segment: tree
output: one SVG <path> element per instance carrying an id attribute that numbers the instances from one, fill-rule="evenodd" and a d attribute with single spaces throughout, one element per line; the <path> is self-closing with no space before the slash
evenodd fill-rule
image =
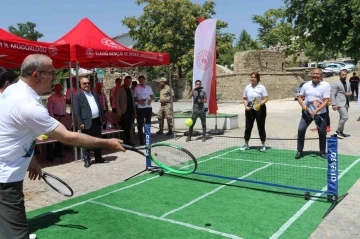
<path id="1" fill-rule="evenodd" d="M 270 9 L 265 12 L 263 16 L 259 15 L 254 15 L 252 18 L 253 22 L 259 24 L 258 32 L 258 37 L 260 41 L 265 48 L 274 47 L 286 47 L 292 44 L 291 40 L 293 36 L 293 29 L 291 23 L 286 22 L 285 14 L 285 10 L 281 8 L 278 9 Z"/>
<path id="2" fill-rule="evenodd" d="M 331 0 L 324 0 L 320 1 L 316 0 L 309 0 L 305 1 L 301 0 L 284 0 L 286 8 L 285 14 L 288 19 L 288 21 L 294 25 L 295 31 L 300 41 L 313 43 L 316 49 L 324 50 L 332 52 L 334 57 L 339 52 L 343 53 L 357 61 L 360 57 L 360 1 L 356 0 L 341 0 L 337 1 Z"/>
<path id="3" fill-rule="evenodd" d="M 31 22 L 28 22 L 24 23 L 17 23 L 17 28 L 13 26 L 9 26 L 8 29 L 12 34 L 25 38 L 29 40 L 36 41 L 40 38 L 43 37 L 43 34 L 35 30 L 36 24 Z"/>
<path id="4" fill-rule="evenodd" d="M 171 62 L 176 66 L 179 77 L 182 77 L 184 73 L 192 69 L 193 65 L 194 34 L 198 23 L 197 17 L 201 16 L 207 19 L 215 15 L 215 3 L 209 0 L 202 5 L 192 3 L 190 0 L 136 0 L 137 5 L 145 4 L 143 13 L 139 18 L 131 17 L 126 17 L 122 19 L 122 23 L 130 29 L 129 35 L 138 42 L 133 48 L 141 50 L 166 52 L 170 54 Z M 217 27 L 218 32 L 217 37 L 217 50 L 222 62 L 222 56 L 232 49 L 232 43 L 234 38 L 234 34 L 225 33 L 221 33 L 221 29 L 227 27 L 227 23 L 218 20 Z"/>
<path id="5" fill-rule="evenodd" d="M 260 46 L 257 41 L 252 39 L 250 35 L 246 30 L 242 30 L 240 34 L 239 38 L 235 46 L 237 48 L 235 49 L 241 51 L 254 50 L 259 50 L 260 48 Z"/>

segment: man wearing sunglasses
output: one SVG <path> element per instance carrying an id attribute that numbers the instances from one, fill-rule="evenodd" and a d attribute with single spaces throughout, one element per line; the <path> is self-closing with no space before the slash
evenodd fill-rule
<path id="1" fill-rule="evenodd" d="M 93 93 L 90 88 L 90 80 L 84 76 L 80 81 L 80 85 L 82 90 L 76 93 L 73 99 L 73 104 L 74 114 L 78 122 L 78 126 L 82 133 L 89 135 L 94 137 L 101 138 L 102 126 L 105 121 L 104 110 L 100 102 L 98 95 Z M 90 167 L 90 150 L 87 148 L 83 148 L 83 157 L 85 164 L 83 166 L 87 168 Z M 100 148 L 94 148 L 95 163 L 104 163 L 104 159 L 102 157 L 102 153 Z"/>
<path id="2" fill-rule="evenodd" d="M 198 117 L 201 119 L 202 129 L 202 141 L 205 142 L 206 140 L 206 117 L 207 107 L 206 109 L 205 104 L 207 101 L 207 97 L 206 93 L 203 88 L 200 80 L 196 80 L 194 89 L 189 94 L 188 98 L 193 98 L 193 105 L 192 120 L 193 122 L 189 129 L 188 135 L 186 139 L 186 142 L 190 141 L 192 136 L 193 128 L 195 124 Z"/>

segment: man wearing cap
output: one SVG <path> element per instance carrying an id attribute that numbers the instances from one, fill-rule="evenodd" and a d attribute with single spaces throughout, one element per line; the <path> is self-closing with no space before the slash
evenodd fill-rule
<path id="1" fill-rule="evenodd" d="M 159 130 L 156 134 L 163 134 L 164 122 L 164 116 L 167 120 L 168 126 L 168 133 L 165 135 L 172 135 L 172 130 L 173 126 L 172 121 L 172 116 L 171 99 L 174 95 L 173 92 L 167 84 L 167 80 L 165 77 L 161 77 L 160 82 L 160 108 L 158 114 L 159 126 Z"/>

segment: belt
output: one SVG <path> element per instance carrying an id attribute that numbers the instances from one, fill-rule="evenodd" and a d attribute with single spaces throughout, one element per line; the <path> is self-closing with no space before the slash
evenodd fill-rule
<path id="1" fill-rule="evenodd" d="M 64 117 L 66 115 L 60 115 L 54 114 L 54 116 L 59 117 Z"/>

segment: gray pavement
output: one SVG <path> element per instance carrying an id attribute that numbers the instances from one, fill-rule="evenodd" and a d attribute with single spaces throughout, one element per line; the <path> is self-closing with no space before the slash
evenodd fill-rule
<path id="1" fill-rule="evenodd" d="M 61 165 L 58 159 L 54 164 L 41 159 L 45 171 L 56 174 L 67 182 L 73 187 L 75 194 L 74 196 L 78 196 L 118 183 L 140 171 L 145 169 L 145 163 L 142 157 L 132 152 L 120 153 L 110 153 L 104 152 L 104 158 L 110 161 L 109 163 L 92 165 L 90 168 L 84 168 L 82 161 L 74 161 L 72 149 L 68 149 Z M 346 231 L 346 235 L 354 235 L 359 232 L 360 224 L 355 219 L 359 219 L 359 201 L 360 203 L 359 191 L 360 183 L 357 183 L 350 192 L 349 196 L 344 199 L 338 206 L 320 225 L 310 238 L 360 238 L 360 237 L 336 237 L 331 231 L 334 227 L 336 221 L 336 228 L 338 232 Z M 298 125 L 300 117 L 300 108 L 297 102 L 292 99 L 279 100 L 269 101 L 267 105 L 268 113 L 266 125 L 267 135 L 270 138 L 296 138 Z M 24 187 L 26 206 L 28 211 L 50 205 L 67 199 L 68 198 L 60 196 L 52 190 L 42 181 L 30 181 L 25 178 Z M 359 155 L 358 143 L 360 140 L 360 133 L 358 129 L 360 122 L 356 120 L 360 117 L 360 111 L 357 107 L 355 102 L 351 102 L 349 113 L 350 118 L 345 127 L 345 133 L 350 133 L 351 137 L 339 141 L 339 153 L 344 153 L 354 155 Z M 244 132 L 245 119 L 244 114 L 244 108 L 242 104 L 231 102 L 218 102 L 219 113 L 232 113 L 239 114 L 239 128 L 225 133 L 231 135 L 242 136 Z M 191 101 L 181 101 L 175 102 L 174 107 L 176 111 L 191 109 Z M 210 139 L 204 143 L 199 140 L 193 143 L 205 149 L 217 150 L 212 144 Z M 332 133 L 335 133 L 336 126 L 338 121 L 338 113 L 331 110 L 330 114 L 332 122 Z M 317 137 L 317 133 L 308 131 L 306 137 Z M 252 137 L 258 137 L 257 130 L 255 125 L 253 131 Z M 177 139 L 179 144 L 185 144 L 184 138 Z M 157 112 L 158 107 L 158 103 L 154 103 L 154 112 Z M 352 215 L 357 215 L 351 222 Z M 317 147 L 316 141 L 313 146 Z M 310 127 L 314 127 L 313 123 Z M 332 218 L 336 216 L 336 220 Z"/>

